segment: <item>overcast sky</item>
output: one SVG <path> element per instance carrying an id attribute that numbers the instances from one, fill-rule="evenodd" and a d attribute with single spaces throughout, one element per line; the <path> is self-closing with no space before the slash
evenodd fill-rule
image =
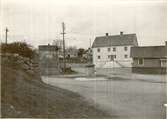
<path id="1" fill-rule="evenodd" d="M 64 21 L 66 25 L 66 44 L 69 46 L 74 46 L 86 48 L 89 46 L 91 38 L 92 43 L 96 36 L 103 36 L 107 32 L 111 35 L 115 35 L 122 31 L 126 34 L 135 33 L 137 34 L 139 45 L 164 45 L 164 42 L 167 41 L 167 2 L 158 0 L 145 0 L 141 1 L 137 0 L 125 0 L 121 1 L 115 0 L 0 0 L 1 22 L 0 26 L 1 32 L 1 40 L 5 41 L 4 40 L 5 28 L 7 26 L 9 30 L 9 41 L 25 41 L 36 47 L 39 45 L 44 44 L 52 43 L 52 41 L 58 39 L 62 39 L 61 32 L 62 31 L 61 24 Z"/>

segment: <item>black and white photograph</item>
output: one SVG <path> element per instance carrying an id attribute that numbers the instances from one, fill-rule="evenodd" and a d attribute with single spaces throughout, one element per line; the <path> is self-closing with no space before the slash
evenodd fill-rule
<path id="1" fill-rule="evenodd" d="M 68 119 L 167 119 L 166 112 L 167 114 L 167 0 L 0 0 L 0 79 L 1 88 L 0 89 L 1 94 L 0 113 L 1 118 L 9 118 Z"/>

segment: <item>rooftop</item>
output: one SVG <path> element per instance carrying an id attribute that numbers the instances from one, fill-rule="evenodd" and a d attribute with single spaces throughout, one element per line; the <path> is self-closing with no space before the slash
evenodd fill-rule
<path id="1" fill-rule="evenodd" d="M 132 47 L 131 50 L 131 56 L 135 58 L 139 58 L 137 57 L 144 58 L 165 58 L 166 55 L 167 57 L 167 47 L 165 46 L 145 46 L 143 47 Z"/>
<path id="2" fill-rule="evenodd" d="M 58 50 L 58 46 L 54 45 L 39 45 L 39 51 L 57 51 Z"/>
<path id="3" fill-rule="evenodd" d="M 99 47 L 103 47 L 118 46 L 126 46 L 130 45 L 134 46 L 138 46 L 138 44 L 136 34 L 123 34 L 123 32 L 121 32 L 120 35 L 108 35 L 108 33 L 106 33 L 106 36 L 104 36 L 96 37 L 94 41 L 92 47 L 94 48 Z"/>

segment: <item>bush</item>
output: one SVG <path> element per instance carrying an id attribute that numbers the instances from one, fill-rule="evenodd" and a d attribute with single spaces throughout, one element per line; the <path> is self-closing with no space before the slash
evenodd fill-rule
<path id="1" fill-rule="evenodd" d="M 14 53 L 18 54 L 23 57 L 26 57 L 32 59 L 34 57 L 35 53 L 35 51 L 31 48 L 33 47 L 29 45 L 25 42 L 14 42 L 12 43 L 6 44 L 2 43 L 1 46 L 1 53 L 10 53 L 14 54 Z"/>

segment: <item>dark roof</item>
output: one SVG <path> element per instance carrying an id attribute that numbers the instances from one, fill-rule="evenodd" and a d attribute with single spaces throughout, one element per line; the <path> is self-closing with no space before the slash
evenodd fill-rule
<path id="1" fill-rule="evenodd" d="M 58 46 L 54 45 L 39 45 L 39 51 L 57 51 L 58 50 Z"/>
<path id="2" fill-rule="evenodd" d="M 136 34 L 124 34 L 122 35 L 118 35 L 106 36 L 96 37 L 94 41 L 92 46 L 93 48 L 98 47 L 103 47 L 118 46 L 126 46 L 124 45 L 128 46 L 126 45 L 138 46 L 138 44 Z"/>
<path id="3" fill-rule="evenodd" d="M 136 58 L 165 58 L 166 55 L 167 57 L 167 47 L 165 46 L 146 46 L 144 47 L 131 47 L 131 57 Z"/>

